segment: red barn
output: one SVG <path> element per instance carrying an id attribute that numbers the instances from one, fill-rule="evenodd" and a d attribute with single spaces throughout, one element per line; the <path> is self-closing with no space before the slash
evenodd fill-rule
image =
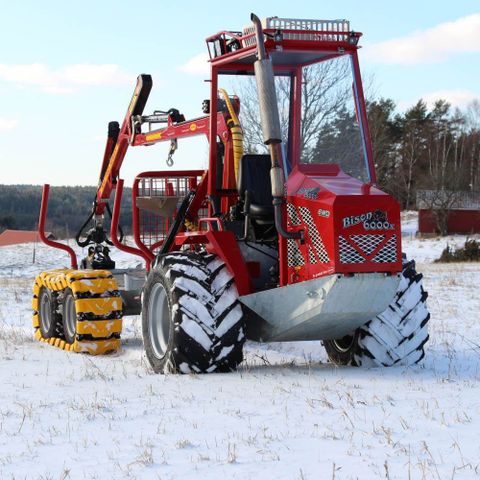
<path id="1" fill-rule="evenodd" d="M 17 244 L 35 242 L 39 242 L 40 240 L 39 236 L 37 231 L 11 230 L 6 230 L 0 234 L 0 246 L 14 245 Z M 54 235 L 50 232 L 46 232 L 46 236 L 50 239 L 55 239 Z"/>
<path id="2" fill-rule="evenodd" d="M 480 233 L 480 193 L 470 192 L 454 192 L 420 191 L 417 194 L 418 222 L 418 230 L 420 234 L 425 234 L 438 233 L 437 216 L 435 210 L 442 209 L 448 210 L 447 217 L 447 233 L 452 234 L 465 234 Z"/>

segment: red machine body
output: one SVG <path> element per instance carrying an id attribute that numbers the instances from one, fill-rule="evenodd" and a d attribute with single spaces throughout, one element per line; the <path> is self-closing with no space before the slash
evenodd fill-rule
<path id="1" fill-rule="evenodd" d="M 76 271 L 76 256 L 71 247 L 47 240 L 43 234 L 49 187 L 45 188 L 39 224 L 43 241 L 70 254 L 73 268 L 39 273 L 34 285 L 33 318 L 36 339 L 70 350 L 100 354 L 120 348 L 121 316 L 141 314 L 143 343 L 149 363 L 156 373 L 205 373 L 234 371 L 242 360 L 245 340 L 268 342 L 321 340 L 331 362 L 341 365 L 386 366 L 417 363 L 423 358 L 429 314 L 425 304 L 426 296 L 412 262 L 402 261 L 399 203 L 377 187 L 357 52 L 360 35 L 344 20 L 260 19 L 252 13 L 251 22 L 240 32 L 223 31 L 207 38 L 210 61 L 210 97 L 202 103 L 203 116 L 188 120 L 175 108 L 143 115 L 152 84 L 150 75 L 140 75 L 122 125 L 111 121 L 93 210 L 76 236 L 77 244 L 89 250 Z M 150 146 L 163 141 L 171 142 L 166 168 L 137 174 L 132 187 L 133 242 L 123 242 L 119 223 L 123 186 L 120 170 L 129 147 Z M 208 166 L 205 170 L 171 169 L 178 138 L 205 135 L 209 141 Z M 109 245 L 143 258 L 146 268 L 119 269 L 109 254 Z M 230 96 L 224 87 L 234 78 L 233 92 L 241 81 L 250 81 L 250 95 Z M 106 230 L 105 214 L 111 215 L 109 236 Z M 112 211 L 108 202 L 115 191 Z"/>
<path id="2" fill-rule="evenodd" d="M 372 185 L 364 183 L 345 174 L 336 165 L 322 166 L 301 165 L 292 172 L 287 183 L 287 213 L 289 228 L 305 230 L 305 241 L 287 240 L 287 283 L 293 283 L 335 273 L 398 272 L 401 267 L 400 222 L 400 211 L 398 203 L 391 197 Z"/>
<path id="3" fill-rule="evenodd" d="M 302 237 L 297 239 L 278 237 L 278 287 L 328 275 L 372 272 L 397 273 L 401 271 L 401 245 L 399 204 L 375 186 L 376 179 L 357 54 L 357 44 L 361 34 L 347 29 L 293 28 L 274 17 L 264 30 L 266 51 L 272 60 L 274 74 L 290 78 L 291 85 L 288 143 L 286 147 L 290 173 L 286 172 L 285 199 L 282 214 L 288 232 L 301 232 Z M 141 207 L 142 197 L 183 198 L 190 190 L 195 192 L 186 212 L 185 224 L 180 226 L 167 251 L 202 245 L 223 259 L 235 275 L 239 293 L 245 295 L 254 291 L 253 281 L 259 270 L 258 264 L 244 259 L 238 245 L 238 236 L 223 224 L 231 209 L 239 200 L 236 184 L 235 160 L 231 113 L 225 108 L 219 110 L 219 76 L 253 75 L 257 49 L 254 30 L 241 33 L 223 31 L 207 38 L 211 65 L 209 111 L 205 116 L 187 121 L 176 111 L 163 112 L 165 126 L 145 132 L 140 129 L 143 123 L 153 124 L 153 117 L 141 116 L 153 83 L 149 75 L 140 75 L 122 127 L 110 125 L 94 209 L 95 217 L 102 217 L 107 203 L 120 178 L 120 168 L 129 147 L 144 146 L 196 135 L 206 135 L 209 141 L 209 165 L 206 171 L 176 171 L 146 172 L 136 177 L 133 187 L 133 231 L 136 248 L 126 247 L 116 240 L 116 225 L 112 225 L 112 237 L 119 248 L 141 256 L 145 261 L 147 270 L 164 242 L 176 215 L 176 209 L 169 215 L 156 215 L 152 209 Z M 355 102 L 355 113 L 361 137 L 367 179 L 359 179 L 346 174 L 337 163 L 301 163 L 302 79 L 303 68 L 344 56 L 349 57 L 353 76 L 352 91 Z M 115 198 L 114 219 L 118 221 L 121 198 Z M 239 99 L 230 98 L 238 114 Z M 224 155 L 219 159 L 219 145 L 223 145 Z M 46 215 L 46 204 L 40 216 Z"/>

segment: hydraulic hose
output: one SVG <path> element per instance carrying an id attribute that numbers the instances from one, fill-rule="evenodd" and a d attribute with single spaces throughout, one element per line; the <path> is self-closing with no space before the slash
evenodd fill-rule
<path id="1" fill-rule="evenodd" d="M 243 155 L 243 131 L 240 124 L 238 117 L 235 112 L 229 96 L 225 89 L 219 89 L 220 93 L 224 99 L 230 116 L 233 124 L 230 129 L 232 136 L 234 163 L 235 180 L 237 183 L 238 174 L 240 163 L 241 158 Z"/>

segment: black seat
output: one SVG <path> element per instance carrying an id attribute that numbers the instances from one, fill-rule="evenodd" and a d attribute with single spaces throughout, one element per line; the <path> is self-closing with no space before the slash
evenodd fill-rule
<path id="1" fill-rule="evenodd" d="M 274 216 L 274 209 L 272 204 L 272 200 L 270 172 L 271 164 L 270 155 L 266 154 L 262 155 L 256 154 L 247 154 L 242 156 L 239 169 L 237 181 L 237 187 L 241 198 L 245 203 L 245 213 L 254 219 L 273 220 Z"/>

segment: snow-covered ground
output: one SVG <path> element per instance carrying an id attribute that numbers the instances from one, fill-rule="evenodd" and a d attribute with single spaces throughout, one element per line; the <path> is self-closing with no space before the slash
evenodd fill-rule
<path id="1" fill-rule="evenodd" d="M 414 238 L 414 223 L 407 220 L 402 249 L 417 260 L 417 269 L 423 272 L 431 310 L 430 336 L 423 364 L 415 368 L 370 369 L 340 368 L 328 364 L 320 341 L 263 345 L 247 343 L 245 360 L 238 372 L 230 374 L 167 376 L 152 374 L 143 353 L 139 318 L 126 318 L 122 351 L 112 356 L 96 357 L 67 353 L 32 340 L 30 312 L 31 287 L 35 273 L 68 264 L 68 256 L 43 246 L 36 246 L 36 264 L 32 264 L 33 244 L 0 248 L 0 479 L 184 479 L 191 478 L 214 479 L 464 479 L 480 477 L 480 294 L 480 264 L 432 264 L 446 244 L 461 244 L 466 237 L 421 240 Z M 139 263 L 135 258 L 114 254 L 121 267 Z"/>

